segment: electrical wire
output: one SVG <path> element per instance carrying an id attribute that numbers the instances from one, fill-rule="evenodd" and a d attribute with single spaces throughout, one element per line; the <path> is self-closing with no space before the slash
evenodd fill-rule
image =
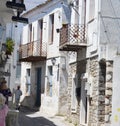
<path id="1" fill-rule="evenodd" d="M 106 36 L 110 44 L 110 40 L 108 34 L 106 33 L 107 31 L 104 20 L 103 21 L 102 14 L 100 12 L 100 18 L 101 18 L 104 29 Z"/>
<path id="2" fill-rule="evenodd" d="M 110 3 L 113 10 L 113 12 L 115 16 L 116 19 L 117 17 L 113 4 L 111 0 L 110 1 Z M 116 27 L 119 34 L 120 30 L 120 24 L 118 20 L 116 20 L 119 27 Z M 118 36 L 119 38 L 120 40 L 120 36 Z M 120 2 L 120 1 L 119 0 L 119 2 Z"/>
<path id="3" fill-rule="evenodd" d="M 78 11 L 79 6 L 75 5 L 74 6 L 74 2 L 75 4 L 79 1 L 78 0 L 74 0 L 70 2 L 70 5 L 76 13 L 80 16 L 79 12 Z"/>
<path id="4" fill-rule="evenodd" d="M 110 42 L 110 39 L 107 33 L 107 30 L 105 25 L 104 18 L 116 19 L 117 21 L 117 23 L 120 28 L 120 25 L 117 19 L 120 19 L 120 17 L 117 17 L 116 12 L 115 14 L 115 9 L 114 8 L 111 0 L 109 0 L 110 2 L 108 3 L 110 3 L 113 10 L 113 12 L 115 16 L 116 17 L 108 16 L 102 16 L 101 12 L 100 15 L 100 17 L 102 21 L 103 27 L 104 27 L 106 36 L 109 42 Z M 118 27 L 117 28 L 118 32 L 120 32 Z M 116 28 L 115 26 L 114 28 Z M 119 1 L 120 3 L 120 0 Z M 118 37 L 119 37 L 119 36 L 118 35 Z"/>
<path id="5" fill-rule="evenodd" d="M 79 12 L 78 11 L 75 6 L 74 8 L 73 6 L 74 11 L 80 16 Z"/>
<path id="6" fill-rule="evenodd" d="M 109 0 L 112 8 L 113 10 L 113 12 L 116 18 L 117 18 L 117 16 L 115 10 L 113 6 L 113 4 L 111 0 Z M 117 22 L 120 28 L 120 25 L 117 19 Z"/>

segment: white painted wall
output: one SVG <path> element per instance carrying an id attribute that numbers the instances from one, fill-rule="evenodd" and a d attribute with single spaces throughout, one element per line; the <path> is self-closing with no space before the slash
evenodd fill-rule
<path id="1" fill-rule="evenodd" d="M 119 40 L 119 35 L 120 29 L 119 31 L 119 26 L 120 18 L 119 20 L 120 14 L 119 12 L 120 10 L 119 6 L 120 4 L 119 0 L 114 1 L 114 0 L 109 1 L 107 0 L 103 1 L 105 2 L 101 1 L 101 11 L 100 16 L 101 16 L 100 20 L 101 24 L 100 23 L 101 28 L 100 35 L 101 33 L 100 38 L 100 44 L 105 46 L 106 48 L 106 59 L 109 60 L 115 59 L 114 58 L 117 52 L 117 50 L 119 50 L 120 41 Z"/>
<path id="2" fill-rule="evenodd" d="M 31 94 L 33 102 L 35 100 L 36 92 L 35 69 L 38 67 L 42 67 L 42 86 L 43 90 L 45 90 L 44 94 L 42 94 L 42 102 L 41 111 L 51 112 L 54 114 L 58 112 L 59 104 L 60 86 L 61 82 L 64 91 L 66 87 L 67 89 L 67 78 L 66 80 L 67 74 L 67 67 L 68 69 L 67 62 L 68 64 L 67 59 L 63 59 L 64 55 L 65 57 L 67 53 L 59 52 L 59 40 L 60 34 L 56 32 L 56 28 L 57 29 L 61 28 L 63 23 L 65 22 L 69 22 L 65 19 L 66 15 L 63 15 L 63 11 L 65 11 L 64 14 L 66 14 L 67 9 L 64 10 L 62 9 L 63 5 L 60 0 L 56 0 L 58 1 L 53 1 L 47 4 L 47 5 L 32 11 L 25 16 L 29 18 L 30 25 L 32 22 L 32 29 L 34 26 L 34 40 L 37 40 L 38 38 L 38 20 L 43 19 L 43 43 L 46 43 L 47 45 L 47 61 L 42 62 L 38 62 L 30 64 L 28 64 L 22 63 L 21 83 L 22 84 L 23 94 L 23 98 L 25 98 L 25 76 L 25 72 L 27 68 L 31 68 L 32 71 L 31 78 L 32 89 Z M 56 62 L 54 66 L 53 64 L 53 89 L 53 96 L 51 97 L 46 95 L 47 79 L 47 70 L 48 66 L 52 65 L 51 58 L 54 58 L 52 57 L 56 58 Z M 49 42 L 49 26 L 49 15 L 53 14 L 54 12 L 54 35 L 53 44 L 50 45 Z M 28 41 L 28 25 L 25 25 L 23 29 L 23 41 L 22 39 L 23 44 L 27 43 Z M 57 80 L 57 73 L 59 68 L 59 77 Z M 25 102 L 26 105 L 29 102 Z M 62 67 L 65 66 L 65 69 Z M 30 105 L 33 106 L 33 104 Z M 62 55 L 63 57 L 60 56 Z"/>
<path id="3" fill-rule="evenodd" d="M 111 2 L 107 0 L 103 1 L 99 0 L 96 0 L 95 3 L 95 13 L 94 20 L 90 22 L 89 21 L 89 1 L 87 1 L 86 19 L 87 23 L 88 31 L 87 30 L 88 38 L 87 37 L 88 44 L 87 53 L 87 57 L 95 55 L 99 55 L 99 59 L 100 59 L 104 58 L 108 60 L 112 60 L 119 51 L 119 42 L 120 44 L 119 37 L 119 33 L 120 31 L 118 27 L 119 27 L 119 23 L 120 21 L 119 16 L 120 18 L 119 10 L 120 12 L 119 6 L 120 4 L 118 0 L 115 1 L 111 0 Z"/>
<path id="4" fill-rule="evenodd" d="M 119 67 L 120 57 L 119 58 L 120 50 L 120 40 L 119 36 L 120 30 L 119 28 L 120 24 L 120 10 L 119 5 L 120 7 L 120 1 L 118 0 L 110 0 L 112 1 L 106 0 L 96 0 L 95 3 L 96 7 L 95 8 L 95 16 L 93 21 L 92 22 L 87 22 L 88 30 L 88 35 L 87 42 L 88 40 L 87 53 L 87 57 L 92 57 L 90 56 L 98 55 L 99 56 L 99 60 L 103 58 L 107 59 L 105 60 L 109 60 L 113 61 L 113 88 L 112 107 L 112 117 L 109 118 L 112 118 L 112 126 L 119 126 L 120 124 L 120 120 L 119 122 L 120 117 L 119 110 L 120 112 L 119 93 L 119 76 L 118 76 L 120 71 Z M 89 16 L 88 11 L 89 8 L 87 4 L 87 16 Z M 88 17 L 87 20 L 88 21 Z"/>
<path id="5" fill-rule="evenodd" d="M 112 117 L 109 119 L 112 119 L 112 123 L 111 126 L 119 126 L 120 124 L 120 103 L 119 96 L 120 98 L 120 93 L 119 88 L 120 90 L 120 83 L 119 85 L 120 79 L 119 75 L 120 73 L 120 64 L 119 66 L 120 60 L 120 55 L 119 55 L 114 58 L 113 69 L 113 86 L 112 84 L 113 88 L 112 103 Z"/>
<path id="6" fill-rule="evenodd" d="M 23 31 L 22 40 L 22 44 L 27 44 L 28 42 L 28 25 L 27 25 L 23 27 Z"/>
<path id="7" fill-rule="evenodd" d="M 9 58 L 7 62 L 6 67 L 5 69 L 9 71 L 10 71 L 11 75 L 10 77 L 7 77 L 9 87 L 11 88 L 11 91 L 14 87 L 15 89 L 16 72 L 16 69 L 17 65 L 16 67 L 17 63 L 16 65 L 17 60 L 17 56 L 18 44 L 20 40 L 16 37 L 20 36 L 18 35 L 19 31 L 17 27 L 14 26 L 17 25 L 13 23 L 9 23 L 8 25 L 7 23 L 6 32 L 6 37 L 9 37 L 13 39 L 15 45 L 14 46 L 14 51 L 11 53 L 13 54 L 8 56 Z"/>
<path id="8" fill-rule="evenodd" d="M 26 69 L 31 69 L 31 63 L 22 63 L 21 70 L 21 89 L 23 94 L 22 99 L 23 101 L 23 98 L 27 95 L 26 92 Z"/>

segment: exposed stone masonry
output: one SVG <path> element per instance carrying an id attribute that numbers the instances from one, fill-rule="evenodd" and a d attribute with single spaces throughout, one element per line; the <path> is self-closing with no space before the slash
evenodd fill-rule
<path id="1" fill-rule="evenodd" d="M 72 79 L 72 73 L 76 71 L 76 62 L 74 65 L 73 63 L 70 67 L 70 72 L 69 70 L 70 75 L 69 73 L 68 84 L 68 107 L 67 120 L 68 118 L 69 122 L 72 122 L 74 124 L 79 124 L 79 106 L 77 106 L 77 110 L 76 113 L 72 113 L 71 110 L 71 104 L 72 90 L 72 81 L 73 77 Z"/>
<path id="2" fill-rule="evenodd" d="M 99 61 L 99 74 L 98 89 L 98 126 L 100 126 L 104 125 L 105 121 L 105 91 L 106 85 L 105 87 L 106 81 L 106 61 L 103 59 Z"/>
<path id="3" fill-rule="evenodd" d="M 90 103 L 89 110 L 88 116 L 89 114 L 88 126 L 104 126 L 106 122 L 108 126 L 109 123 L 110 124 L 111 111 L 112 107 L 111 105 L 112 87 L 112 66 L 113 65 L 111 61 L 107 61 L 103 59 L 99 62 L 98 61 L 98 57 L 93 57 L 87 61 L 87 71 L 89 75 L 88 80 L 91 81 L 91 87 L 90 100 L 89 105 Z M 78 75 L 78 83 L 81 84 L 80 80 L 79 80 L 82 73 L 85 73 L 85 68 L 84 68 L 80 66 L 85 66 L 85 62 L 83 61 L 70 65 L 68 83 L 68 119 L 72 122 L 79 124 L 79 119 L 81 115 L 79 115 L 80 107 L 79 105 L 76 112 L 77 113 L 72 113 L 71 110 L 71 100 L 72 82 L 72 75 L 73 71 L 77 73 Z"/>
<path id="4" fill-rule="evenodd" d="M 90 65 L 88 69 L 89 69 L 90 73 L 89 73 L 92 79 L 91 82 L 91 86 L 92 90 L 90 98 L 91 103 L 89 107 L 90 112 L 89 113 L 89 118 L 88 125 L 91 126 L 97 126 L 97 121 L 98 117 L 97 116 L 98 102 L 98 74 L 99 70 L 98 72 L 99 69 L 98 64 L 97 57 L 93 57 L 95 58 L 90 59 L 89 65 Z"/>
<path id="5" fill-rule="evenodd" d="M 107 61 L 106 64 L 106 86 L 105 97 L 106 95 L 105 100 L 105 121 L 107 125 L 109 124 L 110 125 L 111 124 L 111 120 L 112 106 L 112 87 L 113 73 L 113 61 Z"/>
<path id="6" fill-rule="evenodd" d="M 99 62 L 98 62 L 97 58 L 93 58 L 89 60 L 90 68 L 89 66 L 90 72 L 90 76 L 92 76 L 92 82 L 91 84 L 92 90 L 90 99 L 91 103 L 89 108 L 90 112 L 89 115 L 89 119 L 88 126 L 104 126 L 106 124 L 110 126 L 111 120 L 110 121 L 111 117 L 112 106 L 111 102 L 112 98 L 112 86 L 113 68 L 113 62 L 111 61 L 107 61 L 107 63 L 104 59 Z"/>

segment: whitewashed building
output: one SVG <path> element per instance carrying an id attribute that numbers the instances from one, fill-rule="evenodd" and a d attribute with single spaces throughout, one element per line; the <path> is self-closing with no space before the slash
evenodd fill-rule
<path id="1" fill-rule="evenodd" d="M 0 81 L 1 83 L 1 79 L 4 78 L 6 79 L 7 83 L 9 88 L 11 88 L 10 84 L 11 70 L 10 68 L 12 63 L 14 62 L 10 62 L 11 58 L 11 55 L 9 58 L 6 54 L 6 47 L 4 46 L 6 42 L 6 38 L 8 37 L 7 34 L 7 24 L 11 22 L 12 22 L 11 17 L 15 15 L 14 11 L 12 10 L 14 9 L 7 8 L 6 5 L 7 0 L 1 0 L 0 11 Z M 13 87 L 13 84 L 12 85 Z"/>
<path id="2" fill-rule="evenodd" d="M 4 50 L 3 47 L 4 49 L 3 44 L 4 43 L 6 42 L 6 26 L 8 22 L 11 22 L 11 18 L 14 14 L 13 10 L 12 9 L 8 9 L 6 6 L 6 0 L 5 1 L 1 1 L 0 10 L 0 74 L 1 78 L 3 76 L 9 76 L 10 75 L 8 71 L 4 69 L 5 65 L 6 65 L 7 59 L 5 54 L 3 54 L 1 53 L 5 51 Z"/>
<path id="3" fill-rule="evenodd" d="M 74 59 L 74 62 L 70 62 L 70 71 L 68 81 L 68 86 L 70 86 L 70 93 L 68 98 L 71 104 L 69 104 L 69 116 L 73 122 L 80 125 L 93 126 L 101 126 L 105 125 L 110 126 L 116 126 L 120 125 L 119 116 L 120 118 L 119 111 L 119 70 L 119 42 L 120 44 L 119 35 L 119 10 L 120 0 L 113 1 L 115 0 L 84 0 L 69 0 L 68 4 L 71 9 L 71 22 L 70 27 L 68 24 L 64 27 L 62 32 L 61 31 L 62 36 L 60 50 L 63 51 L 68 51 L 68 55 L 71 51 L 76 53 L 71 53 L 71 57 L 70 59 L 76 55 L 76 59 Z M 76 89 L 76 94 L 80 98 L 76 97 L 80 103 L 79 105 L 76 104 L 75 95 L 75 91 Z M 80 27 L 83 25 L 83 28 Z M 63 30 L 65 33 L 63 34 Z"/>
<path id="4" fill-rule="evenodd" d="M 20 65 L 18 61 L 19 60 L 18 56 L 18 52 L 20 40 L 21 29 L 23 24 L 18 23 L 18 26 L 16 21 L 15 23 L 12 19 L 12 17 L 17 15 L 17 11 L 22 4 L 25 7 L 24 3 L 19 3 L 19 5 L 18 7 L 15 2 L 19 2 L 17 1 L 1 0 L 0 11 L 0 84 L 2 80 L 4 77 L 7 82 L 7 85 L 9 89 L 10 87 L 12 94 L 13 92 L 13 91 L 20 83 L 20 70 L 18 70 Z M 6 42 L 7 38 L 11 38 L 14 43 L 13 50 L 14 51 L 7 54 L 7 49 Z M 10 96 L 9 101 L 13 101 L 13 97 L 11 97 Z M 16 10 L 16 5 L 17 7 L 17 9 Z M 14 10 L 12 9 L 15 8 Z M 19 74 L 19 78 L 18 76 Z"/>
<path id="5" fill-rule="evenodd" d="M 68 74 L 68 58 L 66 54 L 66 52 L 60 52 L 59 50 L 60 34 L 60 30 L 64 24 L 68 23 L 70 19 L 70 14 L 69 9 L 66 3 L 66 1 L 62 0 L 49 0 L 39 5 L 33 9 L 24 14 L 23 16 L 28 18 L 29 20 L 29 24 L 24 26 L 23 30 L 22 41 L 20 48 L 20 60 L 22 65 L 21 76 L 21 87 L 23 91 L 24 96 L 23 98 L 22 105 L 33 107 L 35 106 L 39 108 L 40 106 L 40 110 L 46 112 L 50 112 L 54 114 L 61 113 L 61 114 L 65 114 L 67 110 L 66 106 L 67 102 L 67 86 L 68 82 L 67 78 Z"/>
<path id="6" fill-rule="evenodd" d="M 110 126 L 117 126 L 120 124 L 119 117 L 120 119 L 119 110 L 120 112 L 119 103 L 119 43 L 119 7 L 120 3 L 119 0 L 103 0 L 68 0 L 68 4 L 66 0 L 48 0 L 48 1 L 27 12 L 22 16 L 29 18 L 29 25 L 24 26 L 23 33 L 23 37 L 21 47 L 21 56 L 20 60 L 22 61 L 22 76 L 21 83 L 24 90 L 23 104 L 29 106 L 33 107 L 34 105 L 39 106 L 41 111 L 51 112 L 54 114 L 58 113 L 61 114 L 67 114 L 70 120 L 74 123 L 79 125 L 94 126 L 101 126 L 105 125 Z"/>

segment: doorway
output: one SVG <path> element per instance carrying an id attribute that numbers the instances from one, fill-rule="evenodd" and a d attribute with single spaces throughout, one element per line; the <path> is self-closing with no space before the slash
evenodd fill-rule
<path id="1" fill-rule="evenodd" d="M 36 107 L 40 107 L 41 105 L 41 79 L 42 69 L 41 68 L 37 68 L 36 71 L 36 101 L 35 105 Z"/>
<path id="2" fill-rule="evenodd" d="M 87 125 L 88 119 L 87 120 L 88 114 L 88 105 L 87 92 L 85 89 L 85 85 L 87 81 L 87 77 L 86 79 L 85 74 L 83 74 L 81 78 L 82 79 L 81 84 L 81 103 L 80 108 L 81 106 L 80 111 L 80 115 L 83 115 L 81 116 L 80 117 L 80 124 Z"/>

